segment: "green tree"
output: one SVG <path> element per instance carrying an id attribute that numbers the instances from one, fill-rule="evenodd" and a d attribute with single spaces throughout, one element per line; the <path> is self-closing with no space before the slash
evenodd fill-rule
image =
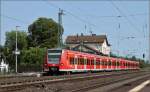
<path id="1" fill-rule="evenodd" d="M 3 49 L 4 47 L 0 45 L 0 63 L 3 57 L 3 54 L 2 56 L 3 52 Z"/>
<path id="2" fill-rule="evenodd" d="M 14 51 L 16 47 L 16 31 L 12 31 L 10 32 L 6 32 L 6 38 L 5 47 L 9 48 L 11 51 Z M 21 50 L 25 48 L 27 48 L 27 33 L 26 32 L 18 31 L 17 30 L 17 35 L 18 33 L 17 38 L 18 38 L 17 43 L 18 46 L 17 46 L 19 50 Z"/>
<path id="3" fill-rule="evenodd" d="M 43 47 L 52 48 L 57 46 L 58 42 L 58 25 L 63 31 L 63 28 L 57 23 L 52 19 L 50 18 L 39 18 L 35 21 L 30 25 L 29 24 L 28 31 L 29 33 L 28 37 L 29 47 L 41 47 L 41 48 Z"/>
<path id="4" fill-rule="evenodd" d="M 3 51 L 4 54 L 3 54 L 5 58 L 4 57 L 5 60 L 9 65 L 11 69 L 14 69 L 15 67 L 15 54 L 12 52 L 15 51 L 16 47 L 15 48 L 16 44 L 16 31 L 12 31 L 10 32 L 6 32 L 6 39 Z M 27 47 L 27 33 L 21 31 L 17 31 L 18 37 L 17 35 L 18 41 L 17 40 L 18 49 L 21 50 L 28 48 Z M 18 58 L 18 61 L 22 61 L 20 59 L 20 55 Z"/>
<path id="5" fill-rule="evenodd" d="M 33 47 L 35 48 L 30 48 L 27 50 L 22 50 L 21 53 L 21 57 L 20 55 L 22 62 L 21 60 L 20 65 L 42 65 L 44 60 L 44 57 L 46 52 L 46 48 L 37 48 Z"/>

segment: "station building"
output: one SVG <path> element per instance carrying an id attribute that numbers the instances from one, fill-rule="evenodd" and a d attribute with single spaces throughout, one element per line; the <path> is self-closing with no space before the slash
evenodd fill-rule
<path id="1" fill-rule="evenodd" d="M 78 34 L 76 35 L 71 35 L 67 36 L 66 40 L 65 41 L 66 45 L 71 49 L 80 51 L 81 50 L 84 52 L 88 52 L 100 54 L 105 55 L 110 55 L 111 50 L 111 46 L 108 42 L 107 36 L 105 35 L 98 35 L 94 34 L 90 35 L 82 35 L 84 34 L 78 35 Z"/>

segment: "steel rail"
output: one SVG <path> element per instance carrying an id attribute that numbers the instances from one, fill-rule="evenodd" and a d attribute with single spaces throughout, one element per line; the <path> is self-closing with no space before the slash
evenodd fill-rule
<path id="1" fill-rule="evenodd" d="M 17 79 L 16 79 L 13 81 L 6 81 L 0 82 L 0 88 L 3 87 L 5 87 L 15 85 L 13 86 L 17 85 L 15 86 L 26 84 L 34 84 L 46 82 L 51 82 L 56 81 L 54 82 L 65 80 L 63 81 L 77 79 L 90 78 L 99 77 L 103 77 L 115 75 L 127 74 L 134 73 L 138 73 L 138 71 L 136 72 L 129 72 L 121 73 L 123 72 L 119 73 L 121 72 L 117 73 L 109 74 L 110 73 L 106 74 L 98 75 L 100 74 L 94 75 L 90 74 L 92 75 L 88 76 L 90 75 L 86 76 L 81 76 L 83 77 L 75 76 L 76 77 L 70 76 L 64 76 L 56 77 L 56 76 L 51 78 L 47 77 L 43 77 L 39 78 L 35 77 L 28 77 L 31 79 L 22 79 L 17 81 Z"/>
<path id="2" fill-rule="evenodd" d="M 45 78 L 29 80 L 16 82 L 10 83 L 0 84 L 0 89 L 13 90 L 11 89 L 15 90 L 16 88 L 16 90 L 26 86 L 34 85 L 38 84 L 49 83 L 57 83 L 61 82 L 59 83 L 64 82 L 71 81 L 82 80 L 86 80 L 100 78 L 106 78 L 112 76 L 110 77 L 115 76 L 116 76 L 128 74 L 133 74 L 144 73 L 142 72 L 133 72 L 135 73 L 131 72 L 129 73 L 121 73 L 111 74 L 99 75 L 95 75 L 80 77 L 66 77 L 68 78 L 63 77 L 63 78 L 52 79 L 48 78 L 50 79 Z M 0 92 L 4 92 L 2 91 L 0 90 Z"/>
<path id="3" fill-rule="evenodd" d="M 121 82 L 123 83 L 119 85 L 120 86 L 128 82 L 124 81 L 126 80 L 132 82 L 132 81 L 136 81 L 136 80 L 148 77 L 150 77 L 150 73 L 148 74 L 143 75 L 139 76 L 134 77 L 136 76 L 134 76 L 126 78 L 124 78 L 113 80 L 109 81 L 111 80 L 100 83 L 98 83 L 94 85 L 87 86 L 85 87 L 72 90 L 68 91 L 71 92 L 83 92 L 94 89 L 99 88 L 101 88 L 108 85 Z M 119 86 L 117 86 L 117 87 L 118 87 Z M 110 90 L 110 89 L 109 88 L 109 90 Z"/>

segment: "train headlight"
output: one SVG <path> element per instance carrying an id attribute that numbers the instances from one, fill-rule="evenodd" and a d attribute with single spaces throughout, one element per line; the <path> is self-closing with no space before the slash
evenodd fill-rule
<path id="1" fill-rule="evenodd" d="M 59 65 L 63 66 L 65 64 L 62 63 Z"/>
<path id="2" fill-rule="evenodd" d="M 62 55 L 64 52 L 64 50 L 62 50 Z"/>

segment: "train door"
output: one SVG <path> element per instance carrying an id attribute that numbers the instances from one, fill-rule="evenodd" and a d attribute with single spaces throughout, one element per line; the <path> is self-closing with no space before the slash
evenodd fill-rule
<path id="1" fill-rule="evenodd" d="M 111 70 L 111 59 L 109 59 L 108 62 L 108 70 Z"/>
<path id="2" fill-rule="evenodd" d="M 87 64 L 87 59 L 88 58 L 84 57 L 84 70 L 86 70 Z"/>
<path id="3" fill-rule="evenodd" d="M 96 68 L 96 58 L 94 58 L 94 71 Z"/>
<path id="4" fill-rule="evenodd" d="M 114 71 L 115 69 L 115 60 L 112 60 L 112 67 Z"/>
<path id="5" fill-rule="evenodd" d="M 102 59 L 100 59 L 100 65 L 99 63 L 100 67 L 99 69 L 101 70 L 102 68 Z"/>
<path id="6" fill-rule="evenodd" d="M 80 63 L 79 61 L 80 67 L 79 67 L 83 72 L 84 66 L 84 57 L 82 55 L 80 58 Z"/>
<path id="7" fill-rule="evenodd" d="M 120 60 L 120 71 L 122 68 L 122 60 Z"/>
<path id="8" fill-rule="evenodd" d="M 127 61 L 125 61 L 125 69 L 127 69 Z"/>
<path id="9" fill-rule="evenodd" d="M 124 70 L 124 59 L 122 62 L 122 70 Z"/>
<path id="10" fill-rule="evenodd" d="M 116 58 L 115 63 L 115 70 L 119 69 L 118 68 L 118 65 L 117 64 L 118 60 Z"/>
<path id="11" fill-rule="evenodd" d="M 74 66 L 75 66 L 75 70 L 77 70 L 77 66 L 78 60 L 77 56 L 75 56 L 74 61 L 75 61 Z"/>
<path id="12" fill-rule="evenodd" d="M 89 67 L 91 72 L 93 69 L 93 63 L 94 65 L 93 60 L 94 62 L 93 58 L 90 58 L 90 64 Z"/>
<path id="13" fill-rule="evenodd" d="M 120 61 L 119 59 L 117 63 L 118 66 L 118 70 L 120 70 Z"/>
<path id="14" fill-rule="evenodd" d="M 92 70 L 94 70 L 94 58 L 90 58 L 92 59 L 89 61 L 91 61 L 90 68 Z"/>
<path id="15" fill-rule="evenodd" d="M 90 70 L 90 59 L 88 57 L 86 61 L 87 61 L 86 69 L 89 70 Z"/>
<path id="16" fill-rule="evenodd" d="M 105 60 L 103 58 L 101 61 L 101 69 L 104 70 L 105 68 Z"/>
<path id="17" fill-rule="evenodd" d="M 100 59 L 98 57 L 96 60 L 96 70 L 99 70 L 100 68 Z"/>
<path id="18" fill-rule="evenodd" d="M 122 68 L 122 60 L 120 60 L 120 71 Z"/>
<path id="19" fill-rule="evenodd" d="M 112 71 L 112 63 L 113 63 L 111 59 L 110 61 L 110 68 Z"/>
<path id="20" fill-rule="evenodd" d="M 106 62 L 106 70 L 109 70 L 109 59 L 107 59 Z"/>

